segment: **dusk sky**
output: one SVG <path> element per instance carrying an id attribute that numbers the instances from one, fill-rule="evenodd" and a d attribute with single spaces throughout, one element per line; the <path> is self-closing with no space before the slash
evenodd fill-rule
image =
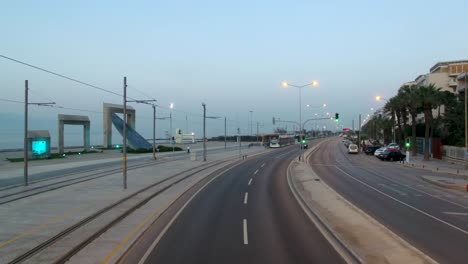
<path id="1" fill-rule="evenodd" d="M 281 81 L 302 85 L 316 79 L 320 84 L 315 88 L 307 87 L 302 90 L 303 119 L 311 118 L 320 108 L 305 108 L 306 104 L 317 106 L 327 103 L 327 108 L 321 112 L 340 113 L 341 124 L 350 128 L 353 118 L 357 124 L 358 115 L 370 113 L 370 109 L 384 105 L 374 101 L 376 94 L 388 98 L 394 95 L 402 83 L 413 80 L 439 61 L 468 59 L 468 36 L 466 32 L 468 0 L 448 1 L 269 1 L 2 1 L 0 54 L 44 68 L 122 94 L 123 75 L 128 77 L 128 95 L 136 99 L 156 98 L 159 105 L 167 108 L 172 101 L 175 105 L 173 127 L 185 130 L 187 114 L 189 130 L 201 135 L 202 102 L 207 103 L 208 115 L 228 117 L 228 134 L 233 134 L 238 122 L 244 135 L 249 133 L 250 115 L 249 110 L 253 110 L 253 123 L 260 122 L 262 132 L 273 131 L 272 116 L 294 121 L 299 119 L 298 88 L 282 88 Z M 95 111 L 87 112 L 65 109 L 31 106 L 31 129 L 48 129 L 53 135 L 57 129 L 57 113 L 90 115 L 94 141 L 102 143 L 102 102 L 122 103 L 121 97 L 90 88 L 25 66 L 0 57 L 0 99 L 24 101 L 24 80 L 29 80 L 31 91 L 30 102 L 54 101 L 63 107 Z M 20 141 L 13 145 L 21 147 L 23 104 L 1 101 L 0 108 L 1 135 L 0 148 L 4 148 L 9 136 Z M 137 131 L 150 138 L 152 110 L 150 106 L 131 104 L 137 111 Z M 224 134 L 224 123 L 220 120 L 208 120 L 209 136 Z M 169 129 L 169 121 L 158 121 L 158 138 Z M 168 109 L 158 108 L 158 116 L 169 116 Z M 333 122 L 321 123 L 329 128 L 336 128 Z M 70 132 L 82 131 L 67 128 Z"/>

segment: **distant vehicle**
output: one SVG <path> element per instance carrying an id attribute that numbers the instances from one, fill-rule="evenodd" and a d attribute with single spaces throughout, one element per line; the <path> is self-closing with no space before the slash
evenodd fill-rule
<path id="1" fill-rule="evenodd" d="M 295 139 L 294 135 L 279 135 L 278 137 L 274 137 L 270 139 L 270 142 L 269 147 L 272 148 L 279 148 L 284 146 L 291 145 L 295 143 Z"/>
<path id="2" fill-rule="evenodd" d="M 401 153 L 399 149 L 393 148 L 388 148 L 376 157 L 382 160 L 395 161 L 400 161 L 404 159 L 405 159 L 406 155 Z"/>
<path id="3" fill-rule="evenodd" d="M 385 151 L 386 149 L 386 147 L 382 147 L 380 148 L 376 150 L 375 149 L 374 156 L 378 157 L 378 155 L 379 155 Z"/>
<path id="4" fill-rule="evenodd" d="M 355 144 L 350 144 L 348 148 L 348 153 L 350 154 L 354 154 L 352 153 L 357 154 L 358 152 L 358 146 Z"/>
<path id="5" fill-rule="evenodd" d="M 346 148 L 347 147 L 348 148 L 351 143 L 352 145 L 352 141 L 348 140 L 344 140 L 343 142 Z"/>
<path id="6" fill-rule="evenodd" d="M 400 148 L 398 144 L 396 143 L 391 143 L 387 145 L 388 148 L 392 148 L 399 149 Z"/>
<path id="7" fill-rule="evenodd" d="M 381 148 L 381 146 L 374 145 L 370 145 L 366 147 L 364 151 L 367 155 L 373 155 L 377 149 Z"/>

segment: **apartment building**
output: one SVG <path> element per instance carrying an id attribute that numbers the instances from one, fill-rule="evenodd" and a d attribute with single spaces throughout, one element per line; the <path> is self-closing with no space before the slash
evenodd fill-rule
<path id="1" fill-rule="evenodd" d="M 456 61 L 451 61 L 439 62 L 430 68 L 430 72 L 426 74 L 418 76 L 415 80 L 416 85 L 427 85 L 432 83 L 439 87 L 443 90 L 449 91 L 453 93 L 457 93 L 458 82 L 457 77 L 462 73 L 468 71 L 468 60 L 460 60 Z"/>

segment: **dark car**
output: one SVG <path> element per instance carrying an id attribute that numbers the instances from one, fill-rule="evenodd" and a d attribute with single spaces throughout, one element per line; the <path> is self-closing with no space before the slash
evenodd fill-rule
<path id="1" fill-rule="evenodd" d="M 364 151 L 367 155 L 373 155 L 377 149 L 381 148 L 381 146 L 375 145 L 370 145 L 366 147 Z"/>
<path id="2" fill-rule="evenodd" d="M 400 161 L 405 159 L 406 157 L 406 155 L 401 153 L 399 149 L 388 149 L 388 148 L 376 157 L 382 160 L 395 161 Z"/>

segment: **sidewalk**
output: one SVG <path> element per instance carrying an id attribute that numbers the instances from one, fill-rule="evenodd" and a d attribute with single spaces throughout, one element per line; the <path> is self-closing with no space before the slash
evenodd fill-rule
<path id="1" fill-rule="evenodd" d="M 409 163 L 404 162 L 403 166 L 407 167 L 411 167 L 429 170 L 429 171 L 447 173 L 464 176 L 468 176 L 468 171 L 462 163 L 458 164 L 445 160 L 431 159 L 428 161 L 424 161 L 423 158 L 424 157 L 421 153 L 416 156 L 411 156 Z"/>
<path id="2" fill-rule="evenodd" d="M 99 152 L 81 155 L 70 155 L 63 159 L 39 160 L 29 162 L 29 172 L 30 176 L 40 173 L 45 173 L 58 170 L 75 168 L 83 166 L 107 163 L 118 162 L 122 160 L 122 154 L 120 149 L 112 149 Z M 7 179 L 11 178 L 22 177 L 23 173 L 23 162 L 14 162 L 4 161 L 6 157 L 12 157 L 21 156 L 22 152 L 0 152 L 0 158 L 3 162 L 0 166 L 0 179 Z M 129 153 L 127 156 L 127 161 L 152 159 L 152 153 L 138 154 Z M 156 153 L 157 158 L 160 159 L 177 155 L 186 155 L 185 149 L 184 151 Z M 209 142 L 207 147 L 207 151 L 220 150 L 224 149 L 224 142 Z M 196 152 L 198 157 L 202 156 L 203 144 L 196 144 L 191 146 L 191 151 L 192 153 Z M 238 144 L 231 142 L 227 144 L 227 150 L 238 148 Z M 247 148 L 247 144 L 243 141 L 242 149 Z"/>
<path id="3" fill-rule="evenodd" d="M 358 261 L 350 261 L 355 262 L 379 264 L 396 263 L 436 263 L 435 261 L 411 245 L 374 219 L 345 199 L 320 179 L 308 164 L 303 162 L 293 161 L 290 168 L 291 174 L 287 176 L 290 180 L 290 186 L 294 194 L 300 197 L 298 200 L 312 220 L 322 232 L 325 237 L 334 237 L 354 258 L 358 258 Z M 336 247 L 340 253 L 339 246 L 334 246 Z M 334 238 L 328 240 L 334 241 Z"/>

